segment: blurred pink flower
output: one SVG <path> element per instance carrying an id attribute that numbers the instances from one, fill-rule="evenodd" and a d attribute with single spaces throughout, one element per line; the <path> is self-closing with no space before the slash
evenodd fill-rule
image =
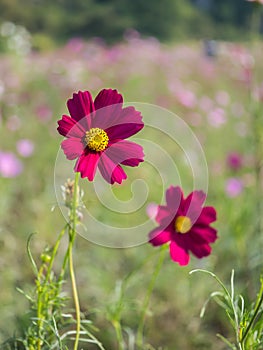
<path id="1" fill-rule="evenodd" d="M 229 153 L 226 160 L 227 162 L 228 167 L 232 170 L 238 170 L 242 167 L 243 163 L 243 161 L 242 157 L 239 153 L 235 152 L 230 152 L 232 153 Z"/>
<path id="2" fill-rule="evenodd" d="M 158 212 L 158 205 L 155 203 L 149 203 L 146 208 L 146 212 L 149 218 L 151 219 L 155 219 L 156 216 Z"/>
<path id="3" fill-rule="evenodd" d="M 34 150 L 34 144 L 31 140 L 27 139 L 22 139 L 18 141 L 16 145 L 18 153 L 22 156 L 25 157 L 29 157 L 33 154 Z"/>
<path id="4" fill-rule="evenodd" d="M 176 96 L 179 102 L 185 107 L 190 108 L 194 108 L 196 104 L 196 97 L 194 93 L 192 91 L 188 90 L 181 90 L 176 93 Z"/>
<path id="5" fill-rule="evenodd" d="M 73 52 L 79 53 L 84 47 L 85 46 L 84 43 L 83 39 L 76 37 L 74 38 L 72 38 L 67 42 L 66 47 L 69 50 Z"/>
<path id="6" fill-rule="evenodd" d="M 210 111 L 210 112 L 207 117 L 208 119 L 209 124 L 216 128 L 217 128 L 226 123 L 226 119 L 225 112 L 222 108 L 215 108 L 214 110 Z"/>
<path id="7" fill-rule="evenodd" d="M 236 197 L 242 193 L 243 189 L 243 184 L 241 180 L 237 178 L 228 178 L 225 185 L 225 191 L 227 195 L 227 196 L 232 198 Z"/>
<path id="8" fill-rule="evenodd" d="M 23 165 L 19 159 L 11 152 L 0 152 L 0 173 L 2 177 L 9 178 L 15 177 L 19 175 L 23 170 Z"/>

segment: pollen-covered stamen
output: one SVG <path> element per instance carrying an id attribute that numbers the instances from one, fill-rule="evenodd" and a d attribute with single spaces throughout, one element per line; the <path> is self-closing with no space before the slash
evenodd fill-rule
<path id="1" fill-rule="evenodd" d="M 86 132 L 85 139 L 86 144 L 88 148 L 94 151 L 99 152 L 105 150 L 108 145 L 109 139 L 107 134 L 103 129 L 97 128 L 91 128 L 90 130 Z"/>
<path id="2" fill-rule="evenodd" d="M 178 216 L 175 221 L 174 225 L 176 233 L 177 232 L 183 234 L 187 233 L 191 228 L 192 227 L 192 223 L 190 218 L 186 216 Z"/>

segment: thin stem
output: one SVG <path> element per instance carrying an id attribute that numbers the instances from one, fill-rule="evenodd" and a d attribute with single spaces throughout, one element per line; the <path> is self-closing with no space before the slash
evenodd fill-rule
<path id="1" fill-rule="evenodd" d="M 73 259 L 72 249 L 73 247 L 73 241 L 71 241 L 69 247 L 69 267 L 71 280 L 73 297 L 75 306 L 76 320 L 76 335 L 74 347 L 74 350 L 77 350 L 78 348 L 79 337 L 80 327 L 80 308 L 79 303 L 78 294 L 75 276 L 74 272 Z"/>
<path id="2" fill-rule="evenodd" d="M 50 260 L 47 271 L 45 280 L 45 284 L 47 282 L 50 276 L 51 271 L 53 266 L 54 260 L 57 253 L 58 248 L 62 238 L 63 237 L 68 226 L 68 224 L 66 224 L 64 228 L 61 231 L 58 237 L 54 247 L 52 251 L 51 259 Z"/>
<path id="3" fill-rule="evenodd" d="M 73 258 L 73 246 L 75 239 L 76 235 L 77 217 L 77 205 L 78 195 L 77 193 L 78 189 L 79 173 L 76 173 L 75 175 L 74 190 L 71 211 L 70 216 L 69 239 L 69 245 L 68 249 L 69 259 L 69 268 L 71 280 L 73 297 L 75 306 L 76 320 L 76 334 L 74 346 L 74 350 L 77 350 L 79 341 L 80 333 L 80 308 L 77 287 L 76 280 L 74 271 Z"/>
<path id="4" fill-rule="evenodd" d="M 152 277 L 148 286 L 147 292 L 144 299 L 143 303 L 142 310 L 138 326 L 136 341 L 137 345 L 141 348 L 143 344 L 143 331 L 146 315 L 147 310 L 149 305 L 150 299 L 155 283 L 160 271 L 165 257 L 166 245 L 163 245 L 160 250 L 159 257 L 154 271 Z"/>
<path id="5" fill-rule="evenodd" d="M 43 288 L 41 284 L 41 280 L 43 273 L 44 266 L 42 264 L 41 266 L 38 273 L 37 282 L 37 294 L 38 298 L 37 303 L 37 319 L 38 329 L 37 348 L 39 350 L 41 350 L 42 341 L 41 338 L 41 333 L 43 324 L 42 305 L 42 300 Z"/>
<path id="6" fill-rule="evenodd" d="M 115 331 L 117 339 L 118 345 L 118 349 L 120 350 L 124 350 L 124 342 L 122 334 L 121 325 L 120 327 L 120 322 L 116 320 L 116 321 L 113 322 L 113 324 Z"/>
<path id="7" fill-rule="evenodd" d="M 67 265 L 69 258 L 69 247 L 68 247 L 64 257 L 62 265 L 60 274 L 58 280 L 59 285 L 62 281 L 63 281 Z"/>

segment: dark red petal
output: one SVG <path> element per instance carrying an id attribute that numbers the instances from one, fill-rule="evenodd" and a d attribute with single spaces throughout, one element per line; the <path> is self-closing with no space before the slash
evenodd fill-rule
<path id="1" fill-rule="evenodd" d="M 181 207 L 183 211 L 183 215 L 187 216 L 191 219 L 192 223 L 195 223 L 199 217 L 202 211 L 202 206 L 206 198 L 206 194 L 202 191 L 193 191 L 182 203 Z"/>
<path id="2" fill-rule="evenodd" d="M 167 189 L 166 194 L 166 200 L 168 209 L 175 214 L 177 213 L 180 208 L 182 200 L 183 200 L 183 194 L 182 190 L 179 186 L 173 187 L 175 186 L 171 186 L 171 187 Z"/>
<path id="3" fill-rule="evenodd" d="M 143 150 L 143 148 L 139 145 L 133 142 L 123 140 L 118 142 L 117 142 L 110 145 L 104 152 L 105 155 L 109 158 L 116 164 L 122 164 L 130 166 L 138 166 L 140 162 L 143 162 L 144 155 Z"/>
<path id="4" fill-rule="evenodd" d="M 99 153 L 94 153 L 86 151 L 85 151 L 78 160 L 74 168 L 75 172 L 79 172 L 81 173 L 81 177 L 83 178 L 87 177 L 89 181 L 93 181 L 99 161 L 100 155 Z"/>
<path id="5" fill-rule="evenodd" d="M 72 118 L 78 121 L 91 114 L 95 110 L 93 102 L 92 97 L 89 91 L 80 91 L 77 93 L 73 93 L 73 98 L 68 100 L 67 103 L 68 109 Z M 87 119 L 87 124 L 88 129 L 90 127 L 89 122 L 89 118 L 84 118 Z"/>
<path id="6" fill-rule="evenodd" d="M 108 183 L 112 184 L 116 182 L 120 184 L 123 180 L 127 178 L 127 176 L 123 169 L 122 170 L 121 166 L 113 162 L 106 154 L 106 152 L 102 152 L 100 158 L 100 160 L 98 166 L 102 176 Z"/>
<path id="7" fill-rule="evenodd" d="M 179 263 L 179 265 L 183 266 L 188 265 L 189 261 L 189 255 L 187 249 L 179 245 L 174 241 L 171 241 L 170 246 L 170 255 L 172 260 Z"/>
<path id="8" fill-rule="evenodd" d="M 114 116 L 108 122 L 104 127 L 111 141 L 121 139 L 125 139 L 137 133 L 144 127 L 144 123 L 142 121 L 142 116 L 140 112 L 136 111 L 134 107 L 130 106 L 122 109 L 120 113 Z"/>
<path id="9" fill-rule="evenodd" d="M 72 118 L 68 116 L 64 115 L 63 115 L 61 120 L 58 121 L 58 125 L 59 125 L 57 129 L 60 134 L 66 137 L 71 137 L 82 138 L 85 132 L 85 130 L 80 123 L 78 123 Z"/>
<path id="10" fill-rule="evenodd" d="M 194 255 L 198 258 L 202 258 L 207 256 L 211 254 L 211 247 L 207 244 L 196 244 L 192 243 L 190 248 L 189 246 L 189 248 Z"/>
<path id="11" fill-rule="evenodd" d="M 204 243 L 210 243 L 214 242 L 217 238 L 217 231 L 215 228 L 208 226 L 202 226 L 195 224 L 189 233 L 189 235 L 194 242 L 203 244 Z"/>
<path id="12" fill-rule="evenodd" d="M 207 225 L 208 225 L 213 222 L 216 221 L 216 211 L 214 207 L 208 206 L 203 208 L 199 217 L 197 221 L 196 220 L 196 224 Z"/>
<path id="13" fill-rule="evenodd" d="M 70 137 L 69 139 L 64 139 L 66 140 L 62 141 L 61 146 L 67 158 L 67 159 L 71 160 L 75 159 L 80 156 L 83 152 L 84 148 L 83 144 L 81 141 L 81 139 L 77 138 Z"/>
<path id="14" fill-rule="evenodd" d="M 123 98 L 121 94 L 120 95 L 116 89 L 102 89 L 96 97 L 94 101 L 94 105 L 96 110 L 97 110 L 104 107 L 116 104 L 122 104 L 123 102 Z"/>
<path id="15" fill-rule="evenodd" d="M 158 228 L 156 228 L 149 233 L 149 241 L 152 245 L 157 246 L 162 245 L 170 241 L 171 239 L 171 233 L 169 230 L 163 231 L 165 230 L 161 230 L 158 226 Z"/>

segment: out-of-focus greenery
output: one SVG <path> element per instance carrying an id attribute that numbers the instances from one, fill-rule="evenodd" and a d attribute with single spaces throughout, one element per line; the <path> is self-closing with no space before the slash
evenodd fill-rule
<path id="1" fill-rule="evenodd" d="M 0 22 L 10 21 L 23 26 L 32 34 L 37 34 L 40 41 L 40 48 L 43 43 L 43 37 L 47 36 L 57 43 L 63 41 L 73 36 L 88 38 L 96 36 L 112 42 L 121 39 L 128 28 L 136 30 L 143 35 L 156 37 L 162 40 L 169 40 L 173 39 L 211 37 L 217 39 L 243 39 L 248 36 L 249 22 L 254 4 L 248 2 L 244 0 L 205 0 L 201 1 L 195 0 L 153 0 L 149 1 L 141 0 L 60 0 L 25 0 L 22 5 L 20 0 L 0 0 Z M 39 43 L 36 39 L 36 49 Z"/>

